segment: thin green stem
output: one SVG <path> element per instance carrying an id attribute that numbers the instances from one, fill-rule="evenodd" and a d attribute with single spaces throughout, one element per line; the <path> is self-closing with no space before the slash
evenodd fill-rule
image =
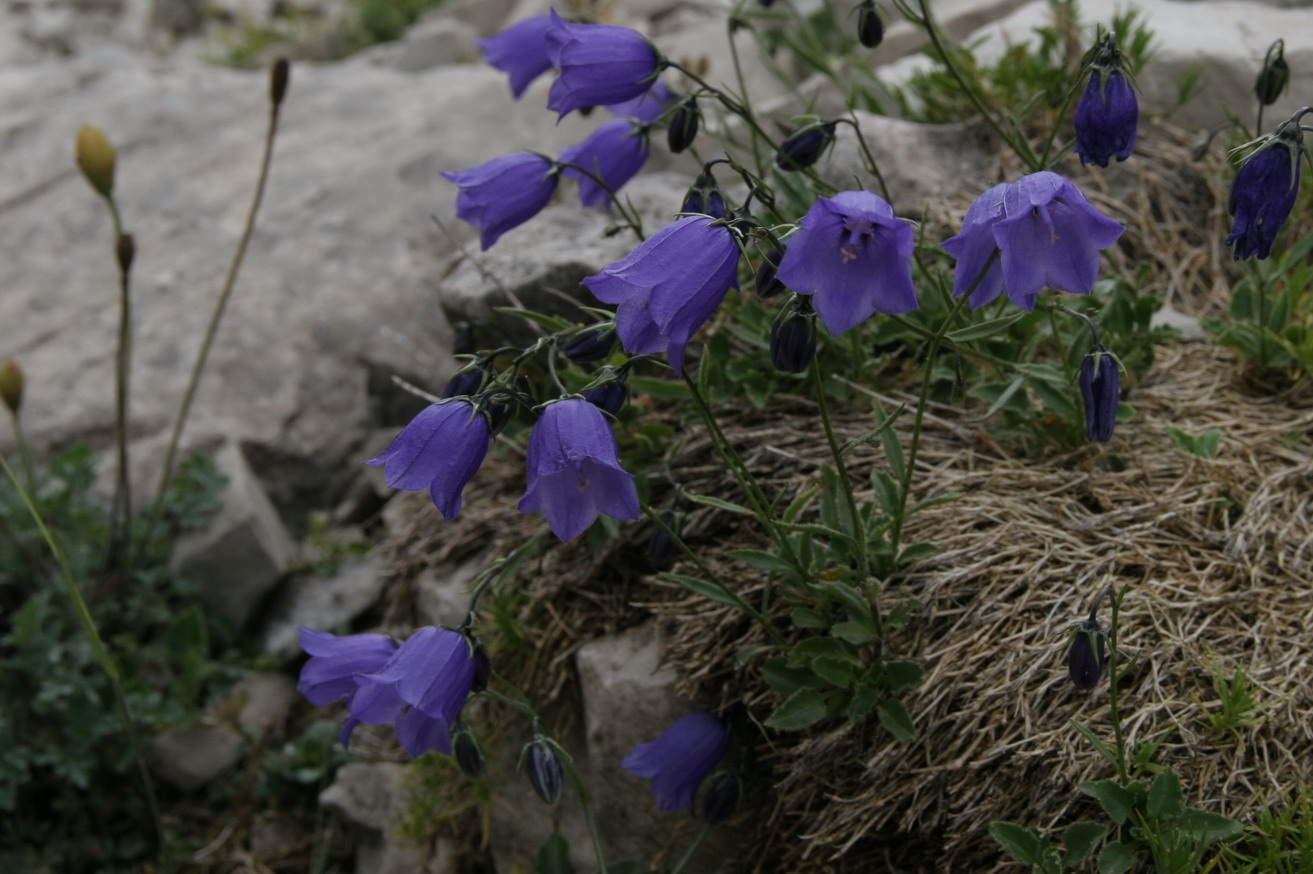
<path id="1" fill-rule="evenodd" d="M 742 6 L 742 1 L 735 8 L 727 20 L 727 39 L 740 95 L 743 99 L 743 106 L 750 106 L 750 101 L 739 53 L 735 40 L 736 25 Z M 764 165 L 757 137 L 754 132 L 750 139 L 755 166 L 759 177 L 765 175 Z"/>
<path id="2" fill-rule="evenodd" d="M 1052 123 L 1042 151 L 1039 158 L 1039 169 L 1049 169 L 1049 160 L 1058 129 L 1061 125 L 1072 100 L 1079 87 L 1080 78 L 1078 77 L 1067 90 L 1065 94 L 1057 116 Z"/>
<path id="3" fill-rule="evenodd" d="M 172 429 L 143 542 L 148 543 L 159 518 L 165 493 L 171 480 L 177 452 L 183 429 L 187 420 L 219 326 L 232 293 L 252 235 L 266 186 L 275 142 L 281 103 L 274 103 L 271 108 L 261 164 L 253 197 L 242 234 L 208 325 Z"/>
<path id="4" fill-rule="evenodd" d="M 1060 328 L 1055 317 L 1054 309 L 1051 305 L 1048 309 L 1047 315 L 1059 359 L 1062 363 L 1064 372 L 1070 382 L 1074 383 L 1077 377 L 1076 373 L 1072 370 L 1068 355 L 1062 342 Z"/>
<path id="5" fill-rule="evenodd" d="M 860 149 L 867 164 L 867 169 L 876 179 L 882 195 L 885 200 L 892 204 L 892 199 L 885 180 L 858 124 L 854 110 L 850 107 L 849 111 L 852 117 L 838 120 L 851 126 L 857 137 Z"/>
<path id="6" fill-rule="evenodd" d="M 128 442 L 131 361 L 132 343 L 131 320 L 130 267 L 120 260 L 119 283 L 120 291 L 119 310 L 118 353 L 116 357 L 116 440 L 117 460 L 116 483 L 110 530 L 110 567 L 120 569 L 126 576 L 131 571 L 131 535 L 132 501 L 129 471 Z M 113 199 L 107 199 L 116 218 L 116 228 L 120 227 Z M 116 238 L 116 247 L 123 238 L 121 231 Z"/>
<path id="7" fill-rule="evenodd" d="M 33 461 L 30 447 L 22 427 L 19 413 L 10 409 L 11 427 L 19 454 L 20 460 L 29 490 L 35 492 L 38 486 L 35 473 L 35 466 Z"/>
<path id="8" fill-rule="evenodd" d="M 1129 773 L 1127 762 L 1126 745 L 1119 708 L 1118 685 L 1118 657 L 1119 615 L 1122 601 L 1129 588 L 1124 587 L 1112 597 L 1112 617 L 1108 636 L 1109 654 L 1109 685 L 1111 715 L 1117 751 L 1117 770 L 1123 786 L 1129 782 Z"/>
<path id="9" fill-rule="evenodd" d="M 784 638 L 768 617 L 750 605 L 722 580 L 682 539 L 649 505 L 643 505 L 642 509 L 645 516 L 671 539 L 672 543 L 708 577 L 738 607 L 748 614 L 763 627 L 776 643 L 785 644 Z"/>
<path id="10" fill-rule="evenodd" d="M 68 596 L 94 656 L 110 683 L 124 728 L 138 768 L 155 832 L 158 849 L 162 859 L 167 847 L 160 813 L 153 785 L 137 735 L 134 720 L 122 688 L 122 677 L 112 657 L 106 648 L 60 544 L 44 521 L 30 493 L 25 489 L 4 455 L 0 452 L 0 464 L 16 490 L 56 560 Z"/>
<path id="11" fill-rule="evenodd" d="M 1015 139 L 1003 129 L 1002 125 L 985 105 L 982 99 L 976 91 L 965 79 L 958 69 L 941 37 L 938 26 L 933 20 L 927 0 L 919 0 L 920 7 L 926 31 L 950 75 L 955 79 L 958 85 L 989 124 L 1006 144 L 1028 165 L 1032 172 L 1038 172 L 1042 167 L 1029 145 L 1024 139 Z"/>
<path id="12" fill-rule="evenodd" d="M 703 827 L 675 867 L 671 870 L 670 874 L 681 874 L 686 866 L 690 861 L 712 828 L 712 823 L 707 823 Z"/>
<path id="13" fill-rule="evenodd" d="M 625 221 L 626 225 L 635 233 L 640 243 L 646 239 L 640 216 L 635 212 L 631 212 L 626 205 L 620 199 L 617 193 L 598 172 L 592 171 L 577 164 L 565 162 L 567 163 L 557 163 L 559 167 L 571 169 L 583 175 L 603 189 L 608 195 L 611 203 Z"/>
<path id="14" fill-rule="evenodd" d="M 561 760 L 576 789 L 592 842 L 598 865 L 598 874 L 607 874 L 607 866 L 598 826 L 589 799 L 588 794 L 581 777 L 574 765 L 572 759 L 567 755 L 563 755 Z"/>
<path id="15" fill-rule="evenodd" d="M 811 367 L 812 381 L 815 394 L 828 444 L 838 472 L 848 506 L 853 528 L 851 533 L 858 543 L 857 557 L 858 561 L 858 585 L 863 585 L 870 575 L 869 558 L 867 554 L 867 537 L 865 528 L 855 497 L 851 481 L 842 452 L 835 435 L 829 413 L 820 370 L 819 357 L 813 357 Z"/>

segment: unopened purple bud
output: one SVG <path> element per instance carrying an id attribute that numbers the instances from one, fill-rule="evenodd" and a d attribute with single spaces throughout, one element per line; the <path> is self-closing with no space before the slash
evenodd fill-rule
<path id="1" fill-rule="evenodd" d="M 564 772 L 562 764 L 553 746 L 545 737 L 535 732 L 535 737 L 529 746 L 528 757 L 528 774 L 531 785 L 542 801 L 553 805 L 561 796 L 564 786 Z"/>
<path id="2" fill-rule="evenodd" d="M 447 382 L 442 391 L 441 397 L 445 399 L 460 396 L 469 396 L 478 391 L 482 384 L 484 376 L 483 371 L 478 367 L 471 367 L 457 373 Z"/>
<path id="3" fill-rule="evenodd" d="M 779 370 L 793 374 L 801 373 L 808 368 L 815 356 L 817 337 L 815 312 L 809 297 L 795 296 L 795 300 L 785 306 L 772 324 L 770 336 L 770 355 L 772 363 Z"/>
<path id="4" fill-rule="evenodd" d="M 1262 139 L 1261 145 L 1242 162 L 1231 184 L 1227 208 L 1233 219 L 1231 233 L 1224 242 L 1233 247 L 1233 254 L 1236 261 L 1252 257 L 1263 259 L 1269 257 L 1277 235 L 1291 213 L 1299 192 L 1303 147 L 1301 118 L 1310 111 L 1306 106 Z"/>
<path id="5" fill-rule="evenodd" d="M 712 175 L 704 171 L 698 178 L 686 196 L 680 211 L 684 213 L 698 213 L 708 215 L 721 220 L 726 216 L 725 200 Z"/>
<path id="6" fill-rule="evenodd" d="M 794 171 L 804 169 L 817 163 L 823 151 L 833 142 L 836 126 L 833 122 L 812 124 L 799 129 L 789 136 L 780 146 L 780 153 L 776 158 L 777 165 L 780 169 Z"/>
<path id="7" fill-rule="evenodd" d="M 1106 658 L 1104 636 L 1101 628 L 1097 620 L 1087 620 L 1080 625 L 1073 636 L 1067 655 L 1069 675 L 1074 685 L 1079 689 L 1088 690 L 1094 688 L 1099 681 Z"/>
<path id="8" fill-rule="evenodd" d="M 1106 443 L 1110 440 L 1115 426 L 1119 399 L 1119 376 L 1117 362 L 1100 343 L 1089 353 L 1083 362 L 1079 378 L 1079 383 L 1084 405 L 1088 440 Z"/>
<path id="9" fill-rule="evenodd" d="M 884 37 L 884 25 L 875 7 L 873 0 L 866 0 L 858 6 L 857 32 L 859 40 L 863 46 L 874 49 L 880 45 Z"/>
<path id="10" fill-rule="evenodd" d="M 485 759 L 477 740 L 464 724 L 458 726 L 452 742 L 454 758 L 463 773 L 472 778 L 477 778 L 482 774 L 485 764 Z"/>
<path id="11" fill-rule="evenodd" d="M 690 97 L 679 105 L 671 118 L 667 132 L 667 142 L 672 153 L 681 153 L 691 146 L 697 136 L 700 120 L 700 112 L 695 97 Z"/>
<path id="12" fill-rule="evenodd" d="M 765 256 L 755 275 L 754 285 L 757 296 L 766 299 L 774 297 L 787 290 L 786 286 L 775 277 L 781 260 L 784 255 L 784 250 L 774 246 Z"/>
<path id="13" fill-rule="evenodd" d="M 597 362 L 608 357 L 615 346 L 616 336 L 611 327 L 607 325 L 599 328 L 592 329 L 576 334 L 567 340 L 562 348 L 562 353 L 571 361 L 578 364 Z"/>
<path id="14" fill-rule="evenodd" d="M 741 792 L 741 781 L 737 773 L 722 771 L 714 775 L 709 781 L 702 798 L 702 815 L 709 823 L 716 824 L 727 820 L 733 813 L 737 806 Z"/>
<path id="15" fill-rule="evenodd" d="M 490 658 L 484 646 L 478 639 L 471 636 L 467 636 L 470 641 L 472 656 L 474 663 L 474 675 L 471 687 L 471 694 L 476 694 L 487 689 L 491 675 L 491 667 Z"/>
<path id="16" fill-rule="evenodd" d="M 628 398 L 628 384 L 624 379 L 618 379 L 588 390 L 583 393 L 584 399 L 609 415 L 616 416 L 623 408 Z"/>

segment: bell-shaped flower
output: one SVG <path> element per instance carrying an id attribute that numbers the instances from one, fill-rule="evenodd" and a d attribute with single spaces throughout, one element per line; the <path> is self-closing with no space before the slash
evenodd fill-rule
<path id="1" fill-rule="evenodd" d="M 649 90 L 632 99 L 607 106 L 608 111 L 621 118 L 628 118 L 650 124 L 661 117 L 675 100 L 675 95 L 662 80 L 657 79 Z"/>
<path id="2" fill-rule="evenodd" d="M 1111 156 L 1122 162 L 1131 155 L 1135 145 L 1138 121 L 1138 103 L 1113 34 L 1107 33 L 1094 50 L 1087 86 L 1075 114 L 1074 123 L 1076 139 L 1075 149 L 1083 165 L 1093 163 L 1106 167 Z"/>
<path id="3" fill-rule="evenodd" d="M 302 668 L 296 689 L 312 704 L 323 707 L 336 702 L 350 700 L 358 688 L 355 678 L 358 674 L 372 673 L 382 668 L 397 650 L 397 644 L 392 638 L 381 634 L 362 634 L 342 636 L 303 627 L 299 630 L 300 646 L 310 657 Z"/>
<path id="4" fill-rule="evenodd" d="M 725 722 L 706 711 L 699 711 L 684 717 L 673 724 L 654 740 L 639 745 L 627 754 L 622 763 L 623 767 L 635 776 L 652 779 L 652 791 L 659 810 L 666 813 L 685 808 L 692 815 L 697 791 L 704 778 L 724 758 L 730 747 L 730 732 Z"/>
<path id="5" fill-rule="evenodd" d="M 633 476 L 621 468 L 616 440 L 603 413 L 586 400 L 572 398 L 551 403 L 544 408 L 530 435 L 527 453 L 528 488 L 518 504 L 518 511 L 528 513 L 541 511 L 553 532 L 563 541 L 569 541 L 586 530 L 600 513 L 622 520 L 636 520 L 640 512 Z"/>
<path id="6" fill-rule="evenodd" d="M 615 322 L 624 349 L 630 355 L 666 351 L 672 368 L 682 374 L 685 345 L 720 305 L 728 288 L 737 287 L 738 246 L 728 227 L 704 215 L 692 215 L 676 220 L 642 242 L 627 256 L 582 281 L 601 302 L 618 305 Z"/>
<path id="7" fill-rule="evenodd" d="M 489 422 L 468 400 L 457 398 L 426 407 L 403 429 L 383 453 L 363 463 L 376 466 L 385 464 L 386 482 L 390 488 L 409 490 L 430 489 L 432 501 L 447 521 L 455 518 L 460 511 L 462 490 L 482 464 L 490 439 Z"/>
<path id="8" fill-rule="evenodd" d="M 524 152 L 501 156 L 464 171 L 444 172 L 439 174 L 460 187 L 457 203 L 457 217 L 481 230 L 481 246 L 485 250 L 491 247 L 502 235 L 532 218 L 546 206 L 556 189 L 558 178 L 555 167 L 549 159 L 541 155 Z"/>
<path id="9" fill-rule="evenodd" d="M 378 671 L 356 676 L 357 690 L 350 707 L 352 718 L 368 724 L 394 724 L 398 739 L 413 757 L 431 749 L 437 749 L 445 755 L 451 754 L 450 729 L 461 711 L 473 685 L 476 667 L 470 644 L 464 636 L 448 629 L 425 627 L 413 633 Z"/>
<path id="10" fill-rule="evenodd" d="M 1087 428 L 1087 438 L 1091 441 L 1106 443 L 1110 440 L 1115 426 L 1119 399 L 1119 372 L 1117 362 L 1104 346 L 1099 344 L 1084 358 L 1078 380 L 1083 401 Z"/>
<path id="11" fill-rule="evenodd" d="M 1040 290 L 1046 286 L 1076 294 L 1089 294 L 1099 271 L 1099 252 L 1115 243 L 1125 228 L 1100 213 L 1069 180 L 1048 170 L 1022 177 L 1018 182 L 993 187 L 970 206 L 961 233 L 943 243 L 943 248 L 957 260 L 954 294 L 959 297 L 975 286 L 970 298 L 973 309 L 986 304 L 1004 290 L 1015 304 L 1032 311 Z"/>
<path id="12" fill-rule="evenodd" d="M 545 33 L 553 24 L 550 15 L 535 15 L 520 21 L 491 37 L 475 40 L 475 44 L 483 50 L 486 61 L 493 67 L 509 75 L 510 90 L 516 99 L 520 98 L 530 83 L 540 75 L 552 68 L 552 59 L 548 56 Z"/>
<path id="13" fill-rule="evenodd" d="M 1303 151 L 1300 120 L 1304 114 L 1313 111 L 1306 107 L 1282 124 L 1271 134 L 1263 138 L 1259 147 L 1244 160 L 1232 182 L 1228 202 L 1228 209 L 1233 218 L 1231 233 L 1224 242 L 1231 247 L 1236 261 L 1252 257 L 1263 259 L 1269 257 L 1275 238 L 1291 212 L 1298 195 Z"/>
<path id="14" fill-rule="evenodd" d="M 828 198 L 818 198 L 801 221 L 799 231 L 790 238 L 775 278 L 798 294 L 812 296 L 815 309 L 831 334 L 838 335 L 863 322 L 875 312 L 894 315 L 915 309 L 918 305 L 912 280 L 911 259 L 915 243 L 911 224 L 895 217 L 892 207 L 879 196 L 865 191 L 845 191 Z"/>
<path id="15" fill-rule="evenodd" d="M 602 124 L 582 141 L 561 151 L 559 162 L 567 166 L 562 171 L 562 175 L 579 179 L 579 196 L 584 206 L 603 206 L 610 210 L 611 197 L 606 188 L 616 193 L 641 169 L 648 156 L 648 138 L 641 126 L 625 119 L 617 119 Z M 605 187 L 586 174 L 600 177 Z"/>
<path id="16" fill-rule="evenodd" d="M 552 63 L 560 72 L 549 93 L 548 108 L 558 112 L 561 117 L 576 109 L 617 104 L 638 97 L 654 85 L 661 60 L 652 44 L 636 31 L 621 26 L 569 23 L 552 10 L 552 24 L 545 33 L 548 55 Z"/>

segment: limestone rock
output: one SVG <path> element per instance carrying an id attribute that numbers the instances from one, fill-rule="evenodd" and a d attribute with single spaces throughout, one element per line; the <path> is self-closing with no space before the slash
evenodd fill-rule
<path id="1" fill-rule="evenodd" d="M 161 779 L 180 791 L 191 792 L 199 789 L 235 766 L 241 757 L 242 739 L 240 734 L 229 725 L 200 722 L 184 728 L 169 729 L 153 739 L 147 754 L 148 763 L 152 771 Z"/>
<path id="2" fill-rule="evenodd" d="M 292 579 L 275 595 L 264 618 L 259 633 L 263 652 L 280 659 L 293 659 L 300 653 L 298 628 L 302 626 L 326 632 L 349 622 L 372 606 L 382 591 L 381 562 L 372 556 L 344 564 L 330 577 L 309 576 Z"/>
<path id="3" fill-rule="evenodd" d="M 345 765 L 337 771 L 334 783 L 322 792 L 319 799 L 322 806 L 337 813 L 361 830 L 357 847 L 356 872 L 363 874 L 453 874 L 456 870 L 455 848 L 450 841 L 441 840 L 432 848 L 413 845 L 396 838 L 393 833 L 404 812 L 407 801 L 406 766 L 397 763 L 385 762 L 370 763 L 356 762 Z"/>
<path id="4" fill-rule="evenodd" d="M 240 705 L 235 720 L 244 733 L 252 737 L 258 736 L 268 728 L 277 729 L 285 723 L 293 705 L 299 698 L 295 683 L 284 674 L 268 672 L 251 672 L 235 685 L 229 697 Z"/>
<path id="5" fill-rule="evenodd" d="M 242 626 L 263 597 L 286 572 L 296 553 L 295 545 L 260 483 L 251 470 L 238 446 L 230 442 L 216 457 L 217 465 L 228 481 L 220 495 L 221 509 L 205 530 L 179 538 L 170 562 L 172 571 L 200 585 L 199 601 L 208 612 Z"/>

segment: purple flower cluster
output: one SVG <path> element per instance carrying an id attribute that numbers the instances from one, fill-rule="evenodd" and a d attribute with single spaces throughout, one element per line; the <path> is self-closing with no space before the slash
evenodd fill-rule
<path id="1" fill-rule="evenodd" d="M 1095 49 L 1086 88 L 1075 114 L 1074 123 L 1076 138 L 1075 148 L 1083 165 L 1093 163 L 1105 168 L 1111 157 L 1123 162 L 1131 155 L 1136 142 L 1138 119 L 1138 104 L 1132 84 L 1114 34 L 1106 33 Z"/>
<path id="2" fill-rule="evenodd" d="M 299 629 L 302 649 L 311 656 L 302 669 L 297 689 L 315 706 L 324 706 L 341 700 L 349 710 L 340 735 L 340 742 L 346 747 L 357 724 L 392 724 L 398 741 L 413 758 L 435 749 L 447 756 L 451 754 L 451 729 L 470 693 L 475 678 L 476 664 L 470 642 L 458 632 L 426 626 L 413 633 L 402 645 L 378 633 L 340 637 L 306 628 Z"/>

